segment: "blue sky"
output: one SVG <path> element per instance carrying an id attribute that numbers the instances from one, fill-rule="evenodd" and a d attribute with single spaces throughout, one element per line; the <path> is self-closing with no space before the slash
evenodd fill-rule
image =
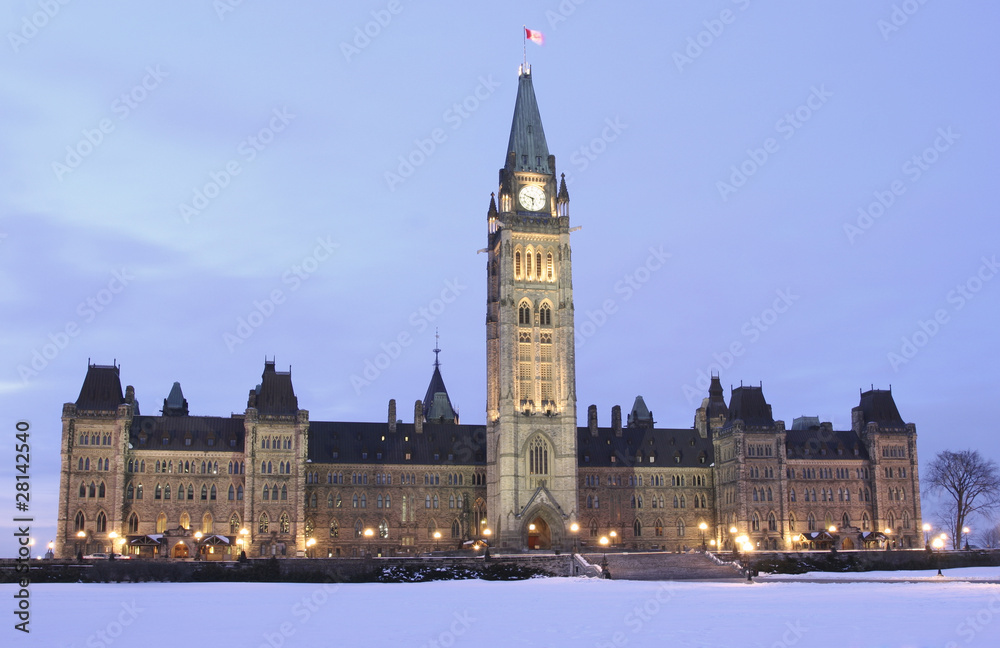
<path id="1" fill-rule="evenodd" d="M 391 397 L 405 414 L 427 387 L 439 328 L 442 372 L 464 422 L 483 422 L 485 402 L 485 214 L 505 155 L 525 25 L 545 32 L 546 44 L 527 48 L 548 145 L 570 182 L 576 316 L 578 407 L 597 404 L 602 425 L 641 393 L 661 427 L 689 427 L 713 368 L 727 385 L 761 383 L 778 419 L 815 415 L 847 428 L 861 388 L 890 386 L 903 418 L 917 425 L 922 465 L 943 449 L 975 448 L 998 460 L 1000 444 L 981 421 L 997 395 L 1000 230 L 993 191 L 998 134 L 997 7 L 929 2 L 764 3 L 751 0 L 667 3 L 546 2 L 470 3 L 355 2 L 351 3 L 175 2 L 160 6 L 27 1 L 8 2 L 0 15 L 5 41 L 0 48 L 0 261 L 4 322 L 0 345 L 0 423 L 12 439 L 18 419 L 31 422 L 32 505 L 41 544 L 52 535 L 56 510 L 61 405 L 78 395 L 88 362 L 121 364 L 122 382 L 134 386 L 144 414 L 157 413 L 173 382 L 180 381 L 193 414 L 226 416 L 243 410 L 267 356 L 292 373 L 299 400 L 313 420 L 383 420 Z M 10 443 L 0 474 L 9 474 L 15 461 Z M 6 533 L 2 553 L 14 553 Z"/>

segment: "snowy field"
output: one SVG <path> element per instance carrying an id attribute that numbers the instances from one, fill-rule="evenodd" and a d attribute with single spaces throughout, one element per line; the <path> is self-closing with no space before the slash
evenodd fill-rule
<path id="1" fill-rule="evenodd" d="M 247 648 L 287 646 L 474 647 L 648 646 L 665 647 L 893 647 L 1000 646 L 1000 585 L 974 582 L 860 583 L 799 583 L 789 582 L 737 583 L 604 581 L 589 579 L 542 579 L 518 582 L 457 581 L 416 584 L 105 584 L 41 584 L 31 586 L 31 636 L 12 631 L 9 614 L 5 635 L 19 645 L 66 647 L 124 646 L 163 647 L 222 645 Z M 0 588 L 7 597 L 14 594 L 10 585 Z"/>
<path id="2" fill-rule="evenodd" d="M 875 581 L 937 581 L 946 580 L 991 581 L 1000 582 L 1000 567 L 971 567 L 967 568 L 944 569 L 940 578 L 934 570 L 909 570 L 887 571 L 851 572 L 836 573 L 832 572 L 809 572 L 795 575 L 785 574 L 760 574 L 759 580 L 764 581 L 787 580 L 826 580 L 833 581 L 852 580 Z"/>

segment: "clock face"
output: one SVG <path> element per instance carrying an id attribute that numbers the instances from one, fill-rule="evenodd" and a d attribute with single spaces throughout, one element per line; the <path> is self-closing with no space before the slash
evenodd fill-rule
<path id="1" fill-rule="evenodd" d="M 529 185 L 521 189 L 518 195 L 520 204 L 526 209 L 532 211 L 538 211 L 544 208 L 545 204 L 545 193 L 541 188 L 535 185 Z"/>

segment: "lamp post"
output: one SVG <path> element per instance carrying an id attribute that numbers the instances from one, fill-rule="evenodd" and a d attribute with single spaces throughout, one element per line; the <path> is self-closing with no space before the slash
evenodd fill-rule
<path id="1" fill-rule="evenodd" d="M 892 529 L 888 527 L 884 531 L 886 538 L 886 547 L 885 547 L 887 551 L 891 550 L 892 540 L 891 536 L 892 534 Z"/>
<path id="2" fill-rule="evenodd" d="M 611 530 L 609 534 L 612 547 L 614 547 L 617 537 L 617 532 L 613 530 Z"/>
<path id="3" fill-rule="evenodd" d="M 310 538 L 306 541 L 307 557 L 309 558 L 313 558 L 313 547 L 315 546 L 316 542 L 315 538 Z"/>
<path id="4" fill-rule="evenodd" d="M 441 535 L 440 531 L 436 531 L 433 533 L 433 537 L 435 541 L 435 551 L 440 551 L 439 547 L 439 543 L 441 536 Z"/>
<path id="5" fill-rule="evenodd" d="M 365 538 L 367 539 L 367 551 L 366 558 L 372 558 L 371 545 L 372 539 L 374 535 L 374 530 L 370 528 L 366 528 L 363 533 Z"/>
<path id="6" fill-rule="evenodd" d="M 570 530 L 573 535 L 574 544 L 573 549 L 573 554 L 577 553 L 578 545 L 577 545 L 579 525 L 575 522 L 570 525 Z"/>
<path id="7" fill-rule="evenodd" d="M 45 556 L 46 559 L 50 559 L 54 558 L 54 541 L 50 541 L 47 546 L 47 550 Z"/>
<path id="8" fill-rule="evenodd" d="M 197 531 L 194 535 L 196 540 L 195 553 L 194 560 L 202 560 L 201 556 L 202 548 L 201 541 L 204 535 L 201 531 Z"/>
<path id="9" fill-rule="evenodd" d="M 925 539 L 925 547 L 929 552 L 931 548 L 929 538 L 929 534 L 932 528 L 929 523 L 925 523 L 921 526 L 924 533 Z"/>
<path id="10" fill-rule="evenodd" d="M 491 558 L 489 536 L 493 533 L 489 528 L 484 528 L 483 531 L 484 541 L 486 545 L 484 556 L 484 561 L 489 561 Z"/>
<path id="11" fill-rule="evenodd" d="M 969 551 L 970 549 L 969 545 L 968 536 L 971 531 L 969 527 L 966 526 L 962 528 L 962 533 L 965 537 L 965 548 L 964 546 L 965 551 Z"/>
<path id="12" fill-rule="evenodd" d="M 110 546 L 109 559 L 113 560 L 115 557 L 115 544 L 118 534 L 114 531 L 108 532 L 108 537 L 110 542 Z"/>
<path id="13" fill-rule="evenodd" d="M 704 553 L 707 549 L 705 536 L 705 532 L 709 526 L 705 522 L 701 522 L 698 527 L 701 532 L 702 546 L 702 550 Z"/>
<path id="14" fill-rule="evenodd" d="M 86 532 L 83 530 L 81 530 L 76 533 L 77 541 L 76 545 L 77 549 L 77 559 L 82 561 L 83 554 L 83 550 L 81 547 L 81 543 L 85 543 L 85 540 L 87 536 Z"/>
<path id="15" fill-rule="evenodd" d="M 602 560 L 601 564 L 602 572 L 602 578 L 610 579 L 610 572 L 608 566 L 606 555 L 606 550 L 609 543 L 609 540 L 607 536 L 602 536 L 599 541 L 599 543 L 602 547 L 604 551 Z"/>
<path id="16" fill-rule="evenodd" d="M 246 549 L 249 543 L 249 530 L 244 527 L 239 530 L 240 537 L 237 539 L 237 543 L 240 548 L 240 553 L 238 559 L 242 562 L 247 561 Z"/>
<path id="17" fill-rule="evenodd" d="M 939 551 L 944 547 L 944 538 L 940 536 L 933 539 L 930 546 Z M 943 576 L 940 566 L 940 556 L 935 556 L 935 563 L 937 566 L 937 576 Z"/>
<path id="18" fill-rule="evenodd" d="M 739 547 L 735 535 L 738 531 L 737 526 L 732 526 L 729 528 L 730 538 L 730 542 L 732 543 L 733 547 L 734 558 L 739 559 Z"/>

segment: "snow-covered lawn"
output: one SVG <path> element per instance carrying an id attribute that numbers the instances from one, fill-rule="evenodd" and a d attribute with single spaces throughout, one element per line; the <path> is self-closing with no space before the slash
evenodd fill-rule
<path id="1" fill-rule="evenodd" d="M 450 647 L 570 646 L 747 647 L 797 646 L 808 647 L 997 646 L 1000 642 L 1000 585 L 968 582 L 856 583 L 821 584 L 784 582 L 736 583 L 603 581 L 587 579 L 538 579 L 519 582 L 456 581 L 415 584 L 134 584 L 40 584 L 31 586 L 31 633 L 21 645 L 52 647 L 139 646 L 143 647 L 230 646 L 239 648 L 311 646 Z M 7 637 L 22 638 L 8 613 Z M 13 586 L 0 586 L 0 594 L 11 597 Z"/>
<path id="2" fill-rule="evenodd" d="M 855 580 L 878 581 L 927 580 L 936 581 L 954 579 L 976 581 L 1000 581 L 1000 567 L 969 567 L 969 568 L 942 569 L 942 577 L 938 577 L 936 570 L 910 570 L 888 571 L 850 572 L 835 573 L 831 572 L 809 572 L 795 575 L 785 574 L 763 574 L 758 578 L 762 581 L 815 579 L 820 580 Z"/>

